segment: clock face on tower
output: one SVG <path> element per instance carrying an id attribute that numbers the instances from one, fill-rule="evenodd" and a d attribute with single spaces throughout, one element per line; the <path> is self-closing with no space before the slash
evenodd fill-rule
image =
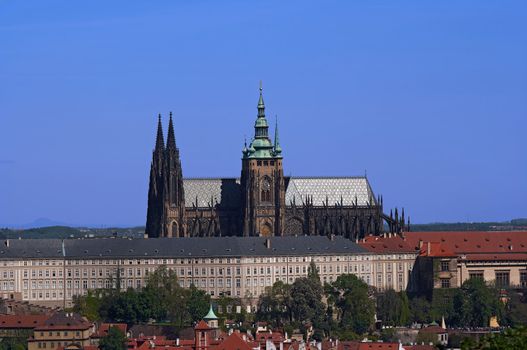
<path id="1" fill-rule="evenodd" d="M 263 191 L 270 191 L 271 186 L 269 180 L 269 179 L 265 178 L 267 179 L 264 179 L 262 186 Z"/>

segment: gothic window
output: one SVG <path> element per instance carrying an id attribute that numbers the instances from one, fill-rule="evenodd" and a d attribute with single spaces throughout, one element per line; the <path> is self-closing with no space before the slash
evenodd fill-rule
<path id="1" fill-rule="evenodd" d="M 171 179 L 171 192 L 171 204 L 173 205 L 177 205 L 177 178 L 176 176 L 172 176 Z"/>
<path id="2" fill-rule="evenodd" d="M 179 237 L 179 232 L 178 223 L 174 221 L 172 224 L 172 232 L 171 236 L 174 237 Z"/>
<path id="3" fill-rule="evenodd" d="M 260 198 L 261 202 L 270 202 L 271 200 L 271 183 L 269 178 L 267 177 L 265 177 L 262 182 L 261 190 L 261 194 Z"/>

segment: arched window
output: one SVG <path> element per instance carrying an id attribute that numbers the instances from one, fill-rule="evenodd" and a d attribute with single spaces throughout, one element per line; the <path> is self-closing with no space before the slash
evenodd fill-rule
<path id="1" fill-rule="evenodd" d="M 261 189 L 261 193 L 260 198 L 261 202 L 270 202 L 271 200 L 271 182 L 269 177 L 264 177 L 263 181 L 262 179 Z"/>

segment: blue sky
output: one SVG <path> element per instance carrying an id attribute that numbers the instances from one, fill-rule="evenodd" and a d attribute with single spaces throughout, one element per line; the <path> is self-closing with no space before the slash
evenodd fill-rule
<path id="1" fill-rule="evenodd" d="M 169 110 L 174 112 L 177 143 L 180 149 L 185 176 L 239 176 L 244 135 L 252 136 L 259 80 L 263 80 L 267 115 L 273 121 L 278 114 L 286 175 L 367 175 L 375 192 L 384 195 L 385 207 L 404 207 L 414 222 L 501 220 L 527 216 L 527 3 L 523 1 L 68 1 L 0 1 L 0 224 L 21 224 L 43 217 L 77 225 L 128 225 L 145 223 L 149 165 L 154 142 L 157 113 L 163 113 L 165 125 Z"/>

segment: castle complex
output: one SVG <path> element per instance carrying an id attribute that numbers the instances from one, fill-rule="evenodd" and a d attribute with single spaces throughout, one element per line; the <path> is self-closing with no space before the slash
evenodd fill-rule
<path id="1" fill-rule="evenodd" d="M 395 216 L 383 214 L 383 197 L 375 197 L 366 176 L 352 177 L 284 177 L 282 149 L 280 145 L 277 124 L 273 142 L 270 137 L 261 86 L 254 135 L 250 144 L 243 147 L 241 177 L 237 178 L 184 178 L 178 149 L 176 145 L 172 116 L 170 115 L 167 141 L 165 146 L 160 116 L 158 125 L 156 142 L 151 164 L 146 232 L 149 237 L 275 236 L 296 235 L 337 235 L 356 240 L 371 234 L 378 235 L 383 231 L 385 222 L 392 233 L 405 230 L 404 212 L 399 216 L 396 209 Z"/>

